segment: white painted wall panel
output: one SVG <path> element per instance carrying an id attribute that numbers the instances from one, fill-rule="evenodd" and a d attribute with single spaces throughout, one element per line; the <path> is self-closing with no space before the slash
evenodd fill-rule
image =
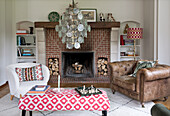
<path id="1" fill-rule="evenodd" d="M 12 32 L 12 7 L 13 9 L 12 4 L 12 0 L 0 0 L 0 85 L 4 84 L 7 80 L 6 73 L 6 66 L 12 63 L 13 62 L 13 58 L 14 58 L 12 53 L 14 52 L 13 46 L 14 43 L 12 37 L 13 39 Z"/>
<path id="2" fill-rule="evenodd" d="M 5 72 L 5 60 L 6 62 L 5 57 L 5 0 L 0 0 L 0 85 L 4 84 L 6 81 L 5 74 L 4 70 Z"/>
<path id="3" fill-rule="evenodd" d="M 143 38 L 142 42 L 143 40 L 143 45 L 141 47 L 143 56 L 144 56 L 144 59 L 149 60 L 153 60 L 154 58 L 154 0 L 144 0 L 144 33 Z"/>
<path id="4" fill-rule="evenodd" d="M 159 1 L 158 4 L 159 5 L 158 8 L 158 59 L 160 63 L 169 64 L 170 66 L 170 0 L 157 0 Z"/>
<path id="5" fill-rule="evenodd" d="M 75 2 L 78 2 L 78 7 L 81 8 L 96 8 L 97 10 L 97 14 L 101 13 L 102 11 L 105 15 L 107 18 L 106 13 L 112 13 L 114 18 L 117 20 L 115 21 L 124 21 L 131 20 L 139 22 L 143 27 L 143 0 L 75 0 Z M 16 22 L 25 20 L 32 21 L 48 21 L 48 14 L 52 11 L 56 11 L 61 15 L 72 1 L 73 0 L 15 0 L 16 10 Z"/>

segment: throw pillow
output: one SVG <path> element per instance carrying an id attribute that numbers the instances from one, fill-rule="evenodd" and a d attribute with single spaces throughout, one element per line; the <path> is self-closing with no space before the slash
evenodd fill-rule
<path id="1" fill-rule="evenodd" d="M 143 61 L 138 61 L 138 62 L 133 74 L 129 75 L 135 77 L 136 77 L 137 72 L 139 69 L 146 68 L 150 68 L 154 67 L 157 63 L 157 61 L 149 61 L 145 60 Z"/>
<path id="2" fill-rule="evenodd" d="M 16 72 L 19 78 L 19 81 L 32 81 L 39 80 L 43 80 L 44 76 L 43 78 L 42 65 L 40 64 L 33 67 L 23 68 L 16 68 Z"/>

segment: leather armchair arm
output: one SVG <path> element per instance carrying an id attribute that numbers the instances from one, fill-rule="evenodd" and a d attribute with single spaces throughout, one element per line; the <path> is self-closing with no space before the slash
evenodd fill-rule
<path id="1" fill-rule="evenodd" d="M 158 66 L 151 68 L 140 69 L 137 73 L 137 78 L 141 77 L 139 76 L 143 74 L 144 76 L 144 80 L 147 81 L 151 81 L 159 79 L 161 79 L 165 78 L 170 77 L 170 66 L 164 65 L 158 65 Z"/>
<path id="2" fill-rule="evenodd" d="M 169 77 L 170 77 L 170 66 L 164 65 L 158 65 L 155 67 L 151 68 L 147 68 L 141 69 L 137 72 L 136 81 L 136 91 L 139 92 L 140 92 L 141 77 L 143 77 L 143 79 L 145 82 L 148 81 L 153 81 L 159 79 L 163 79 Z"/>

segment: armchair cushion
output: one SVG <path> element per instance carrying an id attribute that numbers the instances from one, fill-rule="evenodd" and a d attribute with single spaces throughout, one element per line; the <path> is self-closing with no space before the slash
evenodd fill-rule
<path id="1" fill-rule="evenodd" d="M 32 81 L 39 80 L 43 80 L 44 76 L 43 78 L 42 65 L 40 64 L 32 67 L 22 68 L 18 68 L 16 67 L 15 69 L 17 74 L 19 78 L 19 81 Z"/>
<path id="2" fill-rule="evenodd" d="M 115 76 L 113 83 L 114 83 L 119 86 L 123 88 L 125 88 L 129 90 L 135 91 L 135 84 L 136 78 L 131 76 L 125 75 L 126 76 L 116 77 Z"/>
<path id="3" fill-rule="evenodd" d="M 129 75 L 135 77 L 136 77 L 136 75 L 139 69 L 146 68 L 150 68 L 154 67 L 157 61 L 138 61 L 138 62 L 133 74 Z"/>

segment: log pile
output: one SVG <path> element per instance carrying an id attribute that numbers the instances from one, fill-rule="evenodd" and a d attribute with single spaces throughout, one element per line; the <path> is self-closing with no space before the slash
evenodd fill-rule
<path id="1" fill-rule="evenodd" d="M 59 75 L 59 59 L 57 58 L 49 58 L 48 61 L 48 67 L 50 71 L 50 75 Z"/>
<path id="2" fill-rule="evenodd" d="M 73 69 L 74 67 L 74 72 L 77 73 L 83 73 L 83 70 L 82 69 L 83 65 L 82 64 L 78 64 L 78 62 L 77 62 L 73 64 L 72 65 Z"/>
<path id="3" fill-rule="evenodd" d="M 97 65 L 98 71 L 98 75 L 104 75 L 104 76 L 108 75 L 108 70 L 107 65 L 108 63 L 107 58 L 98 58 Z"/>

